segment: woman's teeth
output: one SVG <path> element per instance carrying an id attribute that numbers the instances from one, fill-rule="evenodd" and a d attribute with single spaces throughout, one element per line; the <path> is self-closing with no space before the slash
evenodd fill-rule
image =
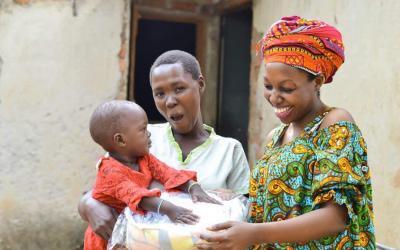
<path id="1" fill-rule="evenodd" d="M 275 113 L 280 113 L 287 112 L 290 108 L 291 107 L 277 108 L 275 107 L 274 109 Z"/>

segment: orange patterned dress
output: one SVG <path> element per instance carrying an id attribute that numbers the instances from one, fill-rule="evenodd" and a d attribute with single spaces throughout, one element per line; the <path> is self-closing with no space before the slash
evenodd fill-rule
<path id="1" fill-rule="evenodd" d="M 139 171 L 136 171 L 124 165 L 112 157 L 102 157 L 92 193 L 93 198 L 114 208 L 119 213 L 126 207 L 137 213 L 143 214 L 144 212 L 138 205 L 143 197 L 160 197 L 161 191 L 157 189 L 147 189 L 154 178 L 164 185 L 165 191 L 170 191 L 179 186 L 191 180 L 196 180 L 196 172 L 185 170 L 177 170 L 168 166 L 149 153 L 138 160 Z M 101 250 L 107 248 L 107 242 L 93 232 L 89 225 L 85 233 L 84 250 Z"/>

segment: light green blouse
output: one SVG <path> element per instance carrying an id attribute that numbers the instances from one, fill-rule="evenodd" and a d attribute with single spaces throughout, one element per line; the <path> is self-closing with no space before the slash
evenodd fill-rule
<path id="1" fill-rule="evenodd" d="M 186 169 L 196 171 L 198 180 L 202 187 L 206 189 L 211 190 L 220 188 L 229 189 L 239 193 L 248 193 L 248 189 L 250 170 L 243 148 L 239 141 L 232 138 L 223 137 L 216 134 L 212 128 L 206 125 L 203 126 L 210 134 L 209 138 L 202 144 L 190 152 L 184 161 L 183 159 L 182 152 L 178 144 L 175 140 L 172 133 L 171 127 L 169 123 L 155 124 L 148 125 L 148 129 L 151 133 L 152 146 L 149 151 L 162 161 L 175 168 L 180 169 Z"/>

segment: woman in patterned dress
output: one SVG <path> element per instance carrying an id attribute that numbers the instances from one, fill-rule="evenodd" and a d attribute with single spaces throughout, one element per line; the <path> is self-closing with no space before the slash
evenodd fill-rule
<path id="1" fill-rule="evenodd" d="M 230 222 L 214 225 L 209 233 L 205 233 L 200 236 L 206 242 L 198 245 L 198 249 L 243 249 L 247 247 L 254 249 L 375 249 L 371 184 L 369 168 L 367 162 L 367 148 L 361 132 L 349 112 L 343 109 L 329 107 L 321 101 L 319 92 L 322 85 L 331 82 L 336 71 L 344 61 L 344 49 L 340 32 L 333 27 L 321 21 L 304 19 L 296 16 L 283 18 L 274 24 L 259 43 L 259 48 L 265 61 L 264 95 L 283 124 L 270 132 L 268 136 L 264 154 L 253 169 L 250 182 L 250 209 L 247 223 Z"/>

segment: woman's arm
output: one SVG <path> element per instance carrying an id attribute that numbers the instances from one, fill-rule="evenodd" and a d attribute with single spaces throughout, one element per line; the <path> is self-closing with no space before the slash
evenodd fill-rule
<path id="1" fill-rule="evenodd" d="M 78 212 L 82 220 L 88 222 L 87 216 L 86 213 L 86 203 L 88 198 L 90 198 L 91 194 L 91 190 L 89 191 L 85 191 L 82 196 L 80 200 L 79 199 L 78 208 Z"/>
<path id="2" fill-rule="evenodd" d="M 109 239 L 112 233 L 113 228 L 116 222 L 118 215 L 115 210 L 108 206 L 92 198 L 92 191 L 90 190 L 83 195 L 79 202 L 78 207 L 78 211 L 82 219 L 89 223 L 93 231 L 107 241 Z"/>
<path id="3" fill-rule="evenodd" d="M 262 223 L 257 223 L 253 224 L 240 222 L 228 222 L 215 225 L 209 230 L 217 232 L 205 233 L 199 236 L 208 243 L 198 245 L 198 249 L 243 249 L 248 246 L 263 243 L 277 243 L 302 242 L 319 239 L 324 236 L 332 235 L 340 232 L 345 229 L 347 217 L 347 212 L 345 207 L 340 206 L 332 202 L 328 202 L 325 206 L 321 208 L 291 219 L 276 222 Z"/>
<path id="4" fill-rule="evenodd" d="M 264 238 L 269 240 L 267 242 L 301 242 L 319 239 L 321 237 L 335 234 L 345 230 L 347 215 L 347 209 L 344 207 L 332 202 L 330 202 L 321 208 L 291 219 L 278 222 L 274 222 L 262 224 L 259 224 L 260 234 L 258 238 L 256 234 L 256 243 L 262 243 Z"/>

